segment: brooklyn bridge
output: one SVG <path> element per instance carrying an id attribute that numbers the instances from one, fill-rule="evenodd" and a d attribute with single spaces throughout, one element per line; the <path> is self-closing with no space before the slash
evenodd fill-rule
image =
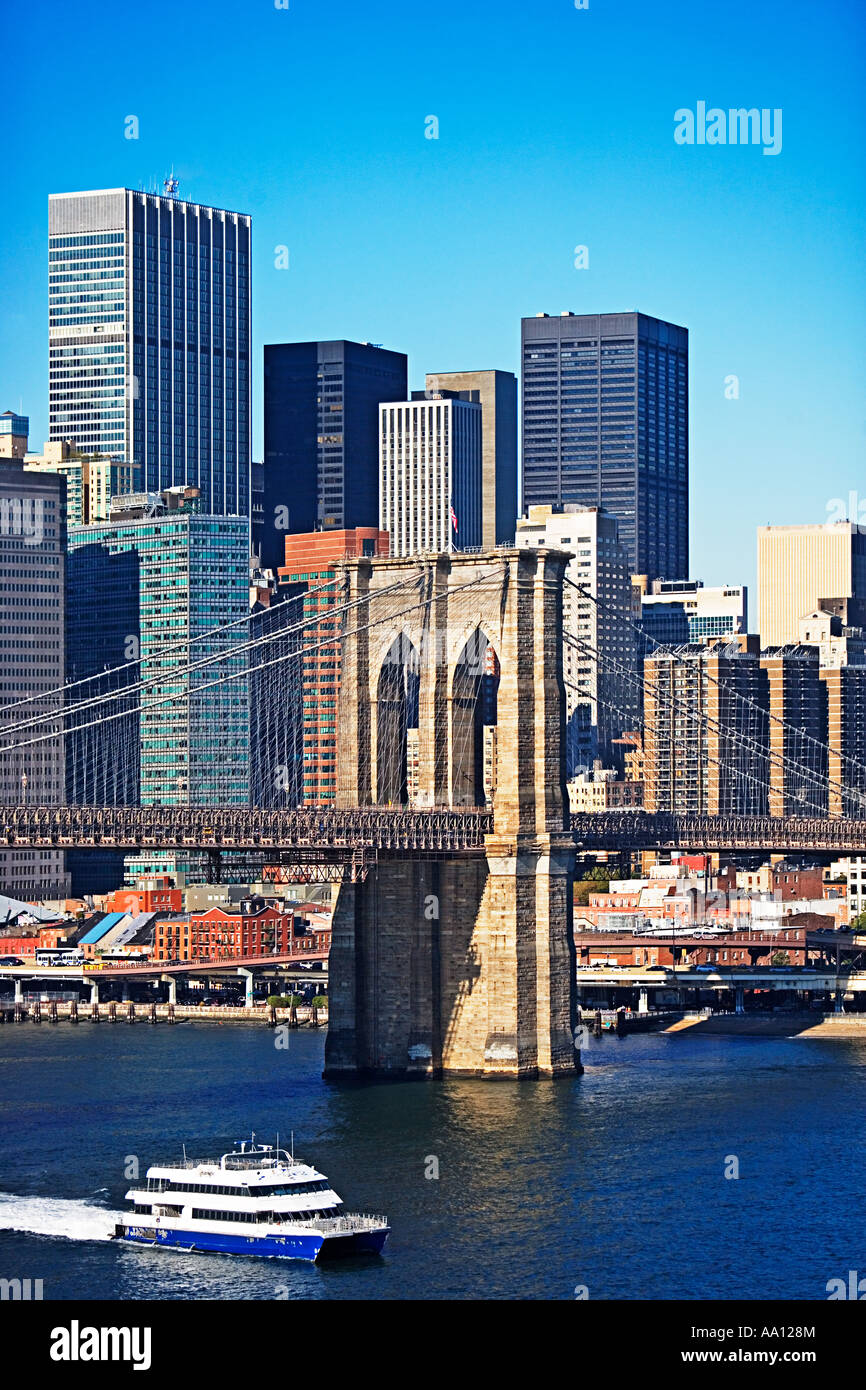
<path id="1" fill-rule="evenodd" d="M 571 814 L 567 790 L 563 602 L 569 556 L 553 550 L 507 549 L 484 553 L 346 562 L 328 611 L 331 633 L 292 602 L 280 605 L 280 624 L 178 643 L 147 673 L 140 658 L 104 675 L 0 710 L 0 754 L 8 759 L 62 739 L 68 773 L 58 803 L 0 807 L 0 845 L 22 850 L 177 852 L 199 857 L 208 880 L 337 881 L 330 966 L 331 1011 L 326 1053 L 327 1074 L 559 1076 L 575 1070 L 575 963 L 571 925 L 575 863 L 582 854 L 657 850 L 864 853 L 866 820 L 832 815 L 827 752 L 788 739 L 783 756 L 800 779 L 800 815 L 769 815 L 770 787 L 780 774 L 747 731 L 716 742 L 715 785 L 728 788 L 716 812 L 630 809 Z M 271 712 L 256 754 L 281 794 L 264 805 L 238 794 L 236 778 L 216 763 L 159 803 L 135 795 L 142 726 L 176 704 L 179 678 L 197 695 L 228 684 Z M 304 711 L 311 673 L 324 654 L 339 668 L 335 794 L 329 805 L 298 805 L 298 781 L 284 775 L 302 745 L 286 736 L 290 710 Z M 623 727 L 638 722 L 643 680 L 624 666 L 614 703 Z M 709 730 L 708 711 L 683 704 L 676 712 L 681 724 Z M 577 638 L 587 668 L 599 657 Z"/>

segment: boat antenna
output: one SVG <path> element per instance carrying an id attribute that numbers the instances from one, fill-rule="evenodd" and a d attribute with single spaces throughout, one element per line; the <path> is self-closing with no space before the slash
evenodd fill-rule
<path id="1" fill-rule="evenodd" d="M 293 1129 L 291 1132 L 291 1160 L 294 1165 L 294 1140 Z"/>
<path id="2" fill-rule="evenodd" d="M 185 1164 L 187 1160 L 186 1156 L 186 1152 L 185 1141 L 182 1145 L 183 1159 Z"/>

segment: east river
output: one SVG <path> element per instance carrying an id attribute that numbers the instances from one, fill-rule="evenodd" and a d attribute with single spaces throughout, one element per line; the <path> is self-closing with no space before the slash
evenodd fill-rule
<path id="1" fill-rule="evenodd" d="M 866 1142 L 866 1041 L 642 1035 L 589 1042 L 584 1076 L 555 1082 L 333 1083 L 321 1079 L 324 1034 L 298 1030 L 284 1051 L 264 1026 L 196 1023 L 176 1026 L 45 1023 L 0 1028 L 0 1277 L 42 1279 L 45 1299 L 491 1298 L 496 1299 L 827 1299 L 827 1281 L 866 1269 L 866 1212 L 859 1196 L 859 1161 Z M 394 1230 L 383 1257 L 323 1266 L 123 1247 L 106 1239 L 129 1185 L 124 1172 L 181 1156 L 213 1157 L 254 1130 L 258 1140 L 288 1139 L 293 1129 L 296 1156 L 321 1168 L 352 1210 L 387 1212 Z"/>

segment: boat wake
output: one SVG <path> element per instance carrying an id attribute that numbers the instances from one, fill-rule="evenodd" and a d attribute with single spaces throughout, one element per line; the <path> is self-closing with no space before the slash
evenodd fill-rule
<path id="1" fill-rule="evenodd" d="M 116 1223 L 123 1219 L 123 1214 L 85 1201 L 42 1197 L 24 1197 L 11 1194 L 0 1194 L 0 1230 L 12 1230 L 31 1234 L 75 1240 L 96 1241 L 109 1240 L 113 1235 Z"/>

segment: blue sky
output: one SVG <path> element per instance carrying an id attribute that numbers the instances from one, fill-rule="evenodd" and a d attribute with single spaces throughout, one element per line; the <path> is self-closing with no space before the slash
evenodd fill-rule
<path id="1" fill-rule="evenodd" d="M 254 456 L 261 457 L 261 347 L 264 342 L 333 337 L 365 339 L 408 352 L 413 386 L 429 371 L 518 366 L 521 314 L 637 309 L 685 324 L 691 337 L 692 574 L 709 582 L 754 581 L 756 525 L 825 519 L 829 500 L 856 490 L 866 503 L 865 272 L 860 237 L 866 167 L 866 9 L 856 0 L 734 0 L 712 6 L 689 0 L 591 0 L 583 11 L 570 0 L 437 0 L 436 6 L 397 0 L 293 0 L 281 11 L 269 0 L 71 5 L 50 1 L 17 11 L 2 114 L 7 188 L 0 228 L 0 409 L 24 407 L 37 448 L 47 433 L 47 200 L 49 192 L 120 186 L 157 188 L 173 165 L 183 197 L 253 214 Z M 675 110 L 707 106 L 782 108 L 782 153 L 767 157 L 758 146 L 678 146 L 673 139 Z M 124 118 L 139 116 L 140 139 L 124 140 Z M 574 269 L 574 246 L 589 247 L 589 269 Z M 289 246 L 290 269 L 275 270 L 275 247 Z M 439 117 L 439 140 L 424 138 L 428 115 Z M 739 400 L 724 398 L 728 375 L 739 377 Z"/>

